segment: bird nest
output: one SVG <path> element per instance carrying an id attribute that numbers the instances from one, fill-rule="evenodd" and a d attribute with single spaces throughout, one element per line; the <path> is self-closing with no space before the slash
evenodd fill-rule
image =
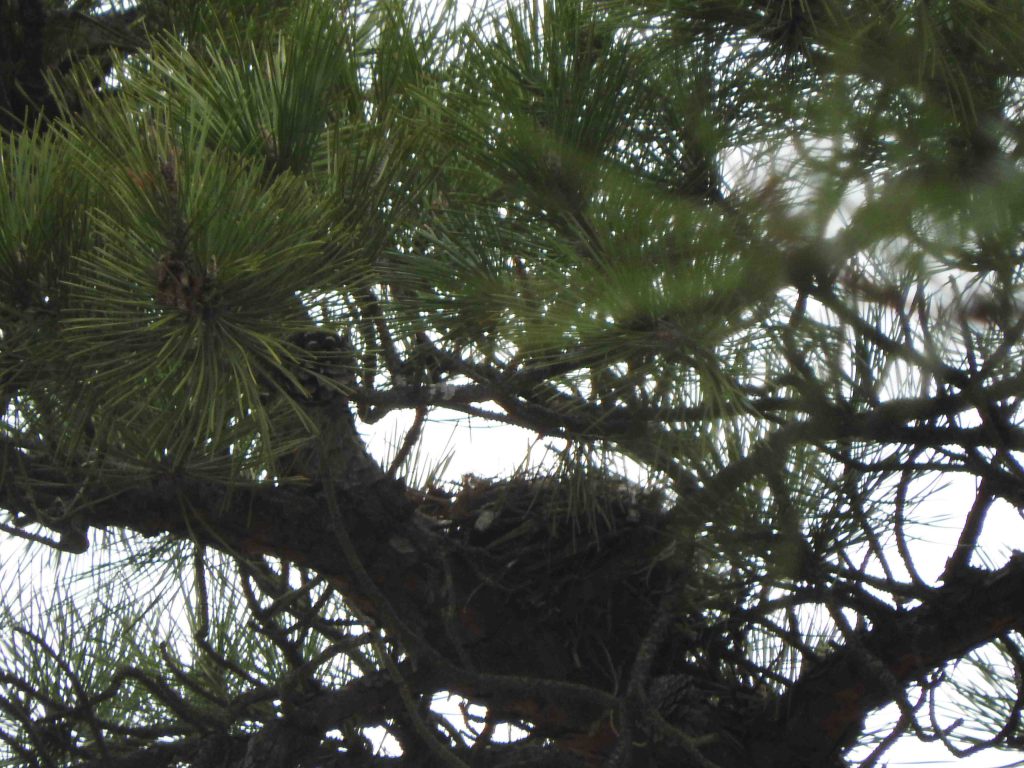
<path id="1" fill-rule="evenodd" d="M 618 478 L 592 475 L 518 476 L 500 481 L 469 476 L 450 489 L 431 488 L 420 500 L 419 511 L 431 517 L 455 548 L 477 571 L 480 581 L 543 616 L 557 615 L 563 620 L 584 625 L 583 614 L 650 610 L 664 580 L 664 565 L 670 560 L 675 546 L 665 529 L 666 517 L 664 495 Z"/>

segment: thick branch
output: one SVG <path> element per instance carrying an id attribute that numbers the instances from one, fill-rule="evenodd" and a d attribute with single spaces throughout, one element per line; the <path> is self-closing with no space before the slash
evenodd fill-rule
<path id="1" fill-rule="evenodd" d="M 1002 570 L 992 573 L 969 569 L 960 572 L 956 579 L 937 590 L 926 604 L 909 611 L 893 613 L 890 620 L 873 627 L 859 638 L 859 642 L 836 651 L 818 666 L 809 669 L 758 726 L 759 735 L 752 740 L 751 753 L 759 756 L 756 766 L 788 765 L 797 768 L 825 766 L 860 734 L 864 717 L 872 710 L 892 702 L 894 694 L 887 682 L 894 681 L 903 687 L 1013 629 L 1024 628 L 1024 557 L 1016 555 Z"/>

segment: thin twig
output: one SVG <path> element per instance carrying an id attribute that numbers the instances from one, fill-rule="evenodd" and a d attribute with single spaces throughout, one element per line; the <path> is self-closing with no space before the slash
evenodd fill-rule
<path id="1" fill-rule="evenodd" d="M 413 423 L 407 433 L 399 450 L 396 454 L 386 473 L 388 478 L 394 478 L 398 470 L 408 457 L 413 447 L 420 436 L 425 418 L 427 409 L 423 406 L 418 406 L 415 411 L 415 417 Z"/>

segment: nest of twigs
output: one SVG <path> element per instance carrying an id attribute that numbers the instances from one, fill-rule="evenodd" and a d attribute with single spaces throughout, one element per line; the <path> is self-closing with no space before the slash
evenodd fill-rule
<path id="1" fill-rule="evenodd" d="M 521 607 L 538 625 L 559 626 L 558 633 L 572 643 L 571 653 L 577 666 L 597 658 L 630 657 L 655 611 L 661 595 L 680 568 L 679 544 L 667 532 L 664 496 L 616 477 L 518 476 L 500 481 L 468 477 L 451 489 L 434 488 L 421 498 L 420 511 L 429 515 L 452 543 L 454 551 L 475 571 L 481 589 L 463 598 L 468 602 L 501 599 Z"/>

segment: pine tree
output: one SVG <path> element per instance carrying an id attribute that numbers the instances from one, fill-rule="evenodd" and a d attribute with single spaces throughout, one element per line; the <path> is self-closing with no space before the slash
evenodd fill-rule
<path id="1" fill-rule="evenodd" d="M 361 766 L 675 766 L 777 768 L 873 765 L 900 735 L 942 740 L 956 755 L 1024 743 L 1024 557 L 982 544 L 995 516 L 1024 508 L 1022 332 L 1024 6 L 1010 0 L 633 0 L 523 0 L 477 8 L 383 0 L 97 3 L 0 0 L 0 506 L 4 511 L 0 756 L 3 765 L 227 768 Z M 423 443 L 424 423 L 443 410 L 535 432 L 550 455 L 507 476 L 446 480 Z M 928 568 L 917 540 L 935 525 L 934 483 L 954 476 L 974 484 L 974 503 L 943 511 L 959 535 L 941 569 Z M 366 449 L 369 428 L 398 413 L 411 425 L 383 462 Z M 866 715 L 894 703 L 899 714 L 883 733 L 867 732 Z M 432 703 L 451 694 L 461 714 L 443 716 Z"/>

